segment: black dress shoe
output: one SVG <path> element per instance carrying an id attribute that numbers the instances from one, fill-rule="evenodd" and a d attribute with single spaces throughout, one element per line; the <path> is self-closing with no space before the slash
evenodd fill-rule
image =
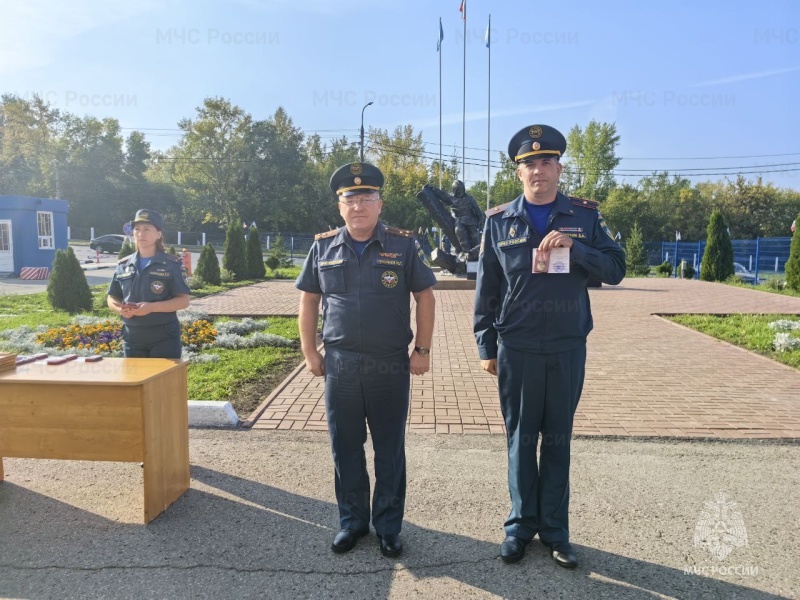
<path id="1" fill-rule="evenodd" d="M 380 542 L 380 550 L 383 556 L 391 558 L 397 557 L 402 553 L 403 547 L 402 542 L 398 533 L 378 535 Z"/>
<path id="2" fill-rule="evenodd" d="M 576 568 L 578 565 L 577 557 L 573 548 L 569 542 L 561 542 L 549 543 L 543 542 L 544 545 L 548 547 L 551 556 L 557 565 L 565 568 L 572 569 Z"/>
<path id="3" fill-rule="evenodd" d="M 513 536 L 507 536 L 500 546 L 500 554 L 503 561 L 508 564 L 519 562 L 524 557 L 525 549 L 529 542 L 528 540 Z"/>
<path id="4" fill-rule="evenodd" d="M 358 539 L 368 534 L 369 530 L 368 529 L 356 530 L 343 529 L 336 534 L 330 549 L 335 553 L 344 553 L 350 551 L 356 546 Z"/>

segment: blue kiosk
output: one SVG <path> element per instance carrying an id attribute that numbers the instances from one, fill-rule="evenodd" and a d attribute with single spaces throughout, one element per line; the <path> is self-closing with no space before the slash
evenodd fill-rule
<path id="1" fill-rule="evenodd" d="M 68 203 L 64 200 L 5 195 L 0 195 L 0 276 L 18 276 L 25 279 L 45 279 L 49 277 L 56 249 L 66 249 L 68 245 L 67 215 Z"/>

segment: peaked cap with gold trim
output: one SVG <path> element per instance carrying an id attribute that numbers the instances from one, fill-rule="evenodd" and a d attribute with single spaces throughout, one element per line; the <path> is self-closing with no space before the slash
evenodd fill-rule
<path id="1" fill-rule="evenodd" d="M 163 217 L 158 213 L 148 209 L 141 209 L 136 212 L 133 222 L 133 226 L 139 223 L 147 223 L 152 225 L 159 230 L 163 230 Z"/>
<path id="2" fill-rule="evenodd" d="M 559 158 L 565 153 L 567 142 L 563 135 L 555 128 L 545 125 L 538 124 L 525 127 L 514 135 L 508 145 L 508 154 L 512 161 L 518 164 L 547 156 Z"/>
<path id="3" fill-rule="evenodd" d="M 366 163 L 358 162 L 344 165 L 334 172 L 330 180 L 330 189 L 339 196 L 345 196 L 372 191 L 380 191 L 384 183 L 384 176 L 378 168 L 370 164 Z"/>

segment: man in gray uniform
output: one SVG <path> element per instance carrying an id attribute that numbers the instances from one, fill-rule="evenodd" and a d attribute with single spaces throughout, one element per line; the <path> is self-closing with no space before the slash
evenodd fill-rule
<path id="1" fill-rule="evenodd" d="M 567 147 L 563 134 L 546 125 L 533 125 L 518 132 L 508 145 L 509 157 L 518 164 L 517 173 L 525 192 L 512 202 L 488 210 L 478 269 L 474 321 L 474 329 L 483 369 L 498 377 L 500 401 L 507 431 L 508 451 L 508 481 L 512 507 L 504 526 L 506 537 L 500 548 L 501 558 L 509 564 L 522 559 L 527 545 L 536 534 L 559 566 L 575 569 L 578 560 L 569 540 L 568 518 L 570 446 L 573 420 L 583 386 L 586 355 L 586 339 L 593 326 L 587 284 L 589 276 L 609 284 L 618 284 L 625 276 L 625 257 L 592 201 L 569 197 L 556 191 L 562 168 L 559 160 Z M 541 453 L 537 464 L 537 445 L 541 436 Z"/>
<path id="2" fill-rule="evenodd" d="M 406 476 L 404 443 L 411 374 L 421 375 L 429 371 L 435 304 L 432 288 L 436 281 L 412 232 L 386 226 L 378 221 L 382 206 L 380 191 L 385 178 L 378 168 L 362 162 L 344 165 L 331 176 L 330 187 L 339 199 L 339 209 L 346 226 L 317 235 L 295 286 L 300 289 L 299 324 L 302 348 L 309 372 L 325 378 L 326 410 L 335 469 L 335 488 L 341 527 L 330 548 L 337 553 L 350 551 L 369 530 L 370 515 L 384 556 L 395 557 L 403 551 L 400 534 L 404 511 Z M 370 488 L 364 448 L 369 424 L 375 456 L 375 488 L 370 511 Z M 409 357 L 408 347 L 413 338 L 410 326 L 410 294 L 416 300 L 416 346 Z M 323 338 L 325 357 L 318 351 L 316 338 L 320 299 L 323 307 Z"/>

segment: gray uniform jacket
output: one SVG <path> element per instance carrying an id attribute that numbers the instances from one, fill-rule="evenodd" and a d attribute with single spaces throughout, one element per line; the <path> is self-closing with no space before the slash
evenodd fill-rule
<path id="1" fill-rule="evenodd" d="M 413 335 L 410 325 L 410 294 L 425 290 L 436 283 L 435 276 L 426 262 L 423 252 L 410 231 L 385 226 L 380 221 L 360 258 L 345 227 L 316 236 L 295 286 L 302 291 L 322 295 L 323 339 L 326 346 L 348 351 L 384 356 L 406 352 Z"/>
<path id="2" fill-rule="evenodd" d="M 107 292 L 109 296 L 131 303 L 160 301 L 169 299 L 178 295 L 191 294 L 187 275 L 181 259 L 165 252 L 157 252 L 147 267 L 139 273 L 138 266 L 138 251 L 120 260 Z M 129 319 L 123 318 L 124 325 L 141 327 L 165 324 L 177 320 L 176 312 L 154 313 Z"/>
<path id="3" fill-rule="evenodd" d="M 587 282 L 589 276 L 608 284 L 618 284 L 624 277 L 626 269 L 625 253 L 613 238 L 593 201 L 574 198 L 558 193 L 544 234 L 557 229 L 572 238 L 569 273 L 533 274 L 532 253 L 544 237 L 536 232 L 526 212 L 524 194 L 508 204 L 488 210 L 477 274 L 474 322 L 474 330 L 481 360 L 497 358 L 498 341 L 510 348 L 535 353 L 554 353 L 574 349 L 584 343 L 593 326 Z"/>

